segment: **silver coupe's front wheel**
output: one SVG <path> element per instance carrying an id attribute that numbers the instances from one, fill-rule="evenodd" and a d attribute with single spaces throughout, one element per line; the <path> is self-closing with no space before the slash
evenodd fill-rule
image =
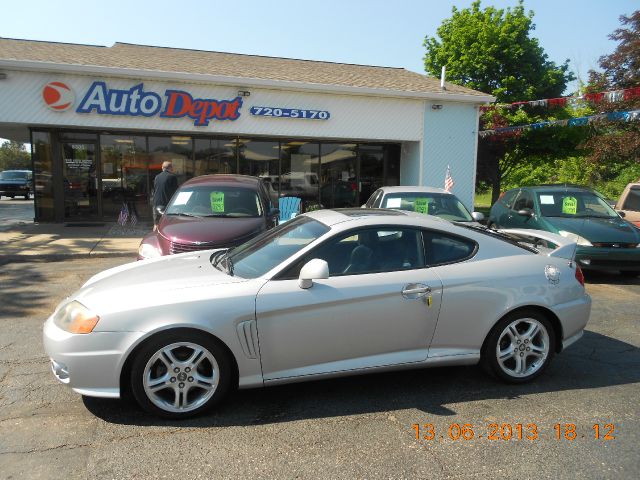
<path id="1" fill-rule="evenodd" d="M 230 385 L 230 364 L 227 353 L 215 342 L 204 335 L 189 331 L 187 332 L 168 332 L 147 342 L 137 354 L 134 360 L 131 377 L 131 385 L 134 396 L 141 406 L 152 413 L 169 418 L 181 418 L 191 416 L 210 408 L 224 396 Z"/>
<path id="2" fill-rule="evenodd" d="M 521 383 L 529 381 L 541 374 L 547 366 L 554 354 L 555 348 L 555 338 L 554 331 L 549 321 L 542 315 L 535 311 L 521 311 L 503 318 L 491 331 L 487 338 L 483 347 L 481 360 L 485 369 L 506 381 L 512 383 Z"/>

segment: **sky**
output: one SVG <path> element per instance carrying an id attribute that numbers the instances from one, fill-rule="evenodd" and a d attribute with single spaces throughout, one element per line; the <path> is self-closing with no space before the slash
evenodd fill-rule
<path id="1" fill-rule="evenodd" d="M 35 0 L 2 2 L 2 20 L 1 37 L 110 46 L 117 42 L 359 64 L 400 67 L 423 74 L 424 35 L 434 36 L 442 21 L 450 16 L 453 5 L 460 9 L 468 7 L 473 0 L 322 0 L 318 1 L 290 0 L 197 1 L 191 0 L 170 1 L 110 0 L 104 2 Z M 640 7 L 638 0 L 524 0 L 525 10 L 533 10 L 536 29 L 532 32 L 551 60 L 559 64 L 569 58 L 572 71 L 586 81 L 588 69 L 597 69 L 599 56 L 613 52 L 617 44 L 607 38 L 620 25 L 618 16 L 631 13 Z M 508 8 L 517 5 L 517 0 L 483 0 L 482 7 Z"/>

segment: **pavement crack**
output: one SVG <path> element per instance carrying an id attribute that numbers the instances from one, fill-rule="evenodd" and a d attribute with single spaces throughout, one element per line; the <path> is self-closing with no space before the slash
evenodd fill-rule
<path id="1" fill-rule="evenodd" d="M 13 450 L 2 452 L 0 452 L 0 456 L 2 455 L 21 454 L 25 454 L 42 453 L 57 450 L 71 450 L 79 448 L 89 447 L 93 444 L 88 443 L 86 444 L 65 444 L 47 448 L 41 448 L 26 450 Z"/>

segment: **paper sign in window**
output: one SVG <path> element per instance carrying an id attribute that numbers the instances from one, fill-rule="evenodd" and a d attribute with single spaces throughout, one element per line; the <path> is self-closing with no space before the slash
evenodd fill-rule
<path id="1" fill-rule="evenodd" d="M 184 205 L 187 203 L 191 196 L 193 192 L 189 191 L 185 191 L 187 192 L 179 192 L 173 204 L 174 206 L 179 205 Z"/>
<path id="2" fill-rule="evenodd" d="M 414 211 L 418 213 L 422 213 L 424 214 L 428 213 L 428 202 L 426 198 L 417 198 L 414 203 Z"/>
<path id="3" fill-rule="evenodd" d="M 562 213 L 564 214 L 575 215 L 577 212 L 577 199 L 574 197 L 564 197 L 563 200 L 562 209 Z"/>
<path id="4" fill-rule="evenodd" d="M 401 199 L 399 198 L 388 198 L 386 202 L 386 208 L 400 208 L 401 206 Z"/>
<path id="5" fill-rule="evenodd" d="M 553 205 L 555 204 L 554 197 L 553 195 L 540 195 L 540 203 L 543 205 Z"/>
<path id="6" fill-rule="evenodd" d="M 225 211 L 225 206 L 224 202 L 225 196 L 224 192 L 210 192 L 210 199 L 212 212 L 216 213 Z"/>

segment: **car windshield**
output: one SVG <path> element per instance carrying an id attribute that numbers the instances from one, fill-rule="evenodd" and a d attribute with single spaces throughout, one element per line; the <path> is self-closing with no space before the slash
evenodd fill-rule
<path id="1" fill-rule="evenodd" d="M 2 171 L 4 172 L 0 172 L 0 179 L 5 180 L 16 180 L 21 179 L 19 180 L 27 179 L 28 177 L 28 172 L 12 171 Z"/>
<path id="2" fill-rule="evenodd" d="M 234 249 L 224 256 L 214 262 L 214 267 L 222 266 L 229 274 L 238 276 L 242 278 L 256 278 L 264 274 L 288 258 L 294 255 L 308 245 L 329 231 L 329 227 L 315 220 L 302 216 L 296 218 L 262 234 Z"/>
<path id="3" fill-rule="evenodd" d="M 250 189 L 219 186 L 198 185 L 196 186 L 185 186 L 179 189 L 173 197 L 165 212 L 166 215 L 179 215 L 201 217 L 260 217 L 264 213 L 256 191 Z"/>
<path id="4" fill-rule="evenodd" d="M 447 220 L 462 222 L 470 222 L 474 221 L 468 211 L 455 195 L 450 194 L 432 193 L 405 192 L 399 193 L 394 193 L 386 194 L 383 200 L 381 208 L 399 209 L 421 213 L 425 213 L 438 216 Z"/>
<path id="5" fill-rule="evenodd" d="M 547 217 L 582 218 L 588 217 L 605 218 L 617 218 L 618 214 L 612 209 L 606 201 L 594 192 L 584 191 L 546 191 L 541 192 L 537 192 L 537 198 L 542 216 Z"/>

